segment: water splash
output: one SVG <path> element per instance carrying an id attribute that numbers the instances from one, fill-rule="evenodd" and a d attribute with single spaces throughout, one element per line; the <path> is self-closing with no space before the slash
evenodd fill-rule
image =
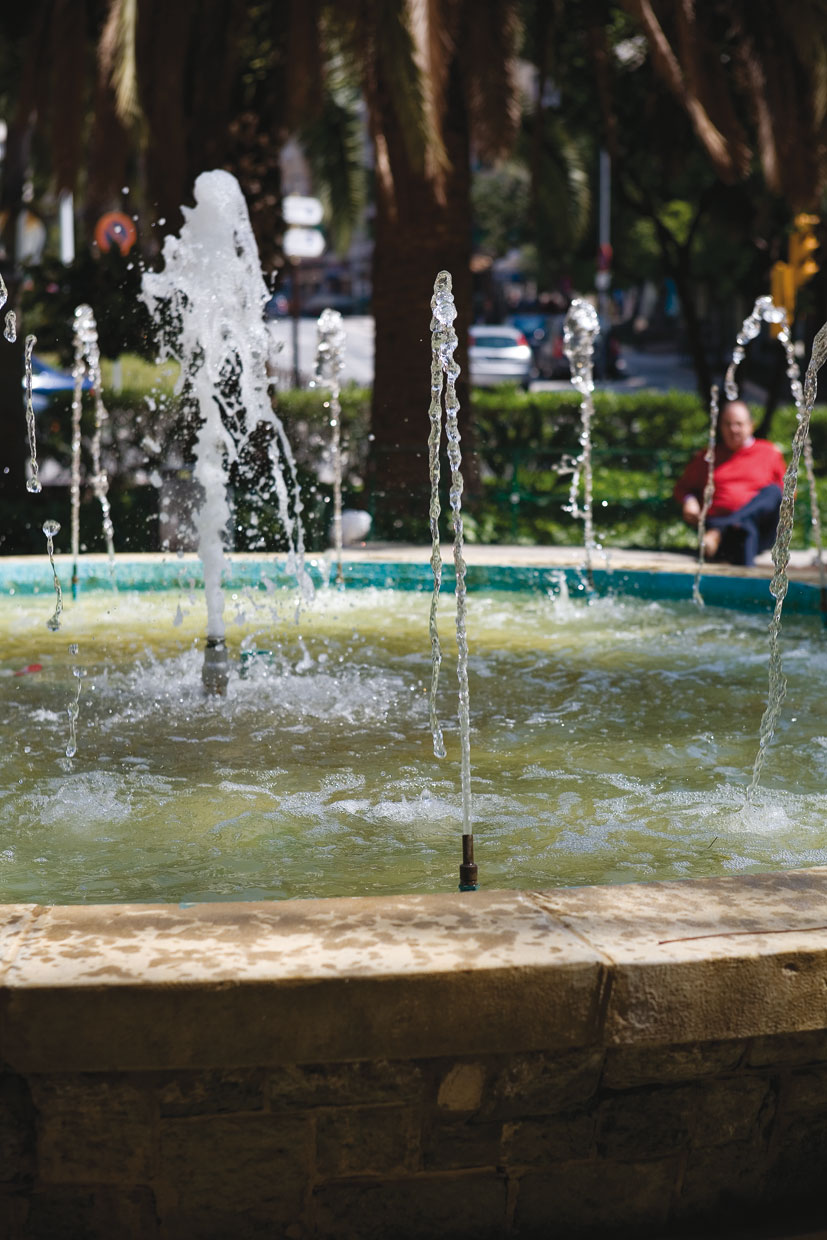
<path id="1" fill-rule="evenodd" d="M 69 737 L 65 749 L 65 755 L 69 760 L 77 754 L 77 726 L 79 715 L 79 705 L 83 679 L 87 674 L 87 669 L 79 665 L 72 665 L 72 674 L 77 680 L 76 692 L 67 709 L 69 720 Z M 71 655 L 76 656 L 79 652 L 79 646 L 73 642 L 68 648 Z"/>
<path id="2" fill-rule="evenodd" d="M 60 617 L 63 610 L 63 604 L 62 591 L 54 560 L 54 538 L 60 530 L 61 526 L 56 520 L 49 519 L 43 523 L 42 530 L 46 538 L 49 560 L 53 575 L 53 580 L 56 598 L 54 614 L 46 621 L 47 628 L 51 631 L 57 631 L 60 627 Z"/>
<path id="3" fill-rule="evenodd" d="M 333 512 L 332 529 L 334 553 L 336 560 L 336 584 L 341 588 L 344 584 L 342 561 L 342 478 L 340 378 L 343 367 L 346 338 L 342 317 L 338 311 L 329 308 L 322 311 L 317 324 L 317 346 L 315 370 L 315 381 L 329 392 L 329 422 L 331 429 L 331 443 L 333 478 Z"/>
<path id="4" fill-rule="evenodd" d="M 594 412 L 593 394 L 594 390 L 593 373 L 594 341 L 600 329 L 597 312 L 591 304 L 581 299 L 573 299 L 564 322 L 564 350 L 570 364 L 572 385 L 581 393 L 581 429 L 579 439 L 581 450 L 573 469 L 568 502 L 563 510 L 584 521 L 585 572 L 589 589 L 593 589 L 592 555 L 597 548 L 594 537 L 593 526 L 592 470 L 591 457 L 591 425 Z M 584 495 L 583 508 L 579 507 L 578 496 L 581 473 L 583 480 Z"/>
<path id="5" fill-rule="evenodd" d="M 95 428 L 91 446 L 93 491 L 101 506 L 103 527 L 110 567 L 110 577 L 114 586 L 114 532 L 108 495 L 109 481 L 101 462 L 101 445 L 103 426 L 108 420 L 108 413 L 103 401 L 101 367 L 98 334 L 95 316 L 90 306 L 83 304 L 76 307 L 74 315 L 74 364 L 72 372 L 74 382 L 72 406 L 72 467 L 71 488 L 72 508 L 71 549 L 76 567 L 79 550 L 80 448 L 81 444 L 80 427 L 83 384 L 87 375 L 91 383 L 95 412 Z"/>
<path id="6" fill-rule="evenodd" d="M 751 804 L 786 693 L 786 679 L 783 673 L 779 641 L 783 604 L 788 588 L 787 570 L 794 519 L 795 492 L 801 455 L 808 436 L 810 420 L 817 393 L 817 374 L 827 358 L 827 322 L 815 336 L 803 387 L 797 401 L 797 426 L 793 437 L 791 459 L 785 473 L 777 536 L 771 553 L 775 570 L 770 585 L 770 591 L 776 601 L 769 628 L 770 649 L 768 697 L 760 728 L 759 747 L 754 762 L 752 778 L 746 797 L 747 805 Z"/>
<path id="7" fill-rule="evenodd" d="M 264 307 L 270 295 L 262 276 L 259 257 L 245 199 L 235 178 L 225 171 L 203 172 L 194 183 L 195 208 L 183 208 L 184 222 L 179 237 L 167 236 L 163 248 L 164 270 L 143 275 L 142 298 L 160 326 L 160 353 L 181 363 L 179 386 L 195 398 L 201 419 L 196 441 L 194 477 L 201 486 L 204 497 L 195 519 L 199 554 L 203 562 L 208 620 L 208 641 L 223 643 L 225 631 L 221 582 L 225 566 L 226 531 L 231 517 L 228 494 L 229 469 L 243 472 L 248 459 L 255 459 L 264 440 L 270 469 L 267 485 L 275 492 L 277 510 L 288 541 L 288 570 L 296 577 L 303 598 L 312 597 L 313 587 L 304 562 L 303 508 L 295 462 L 285 431 L 273 408 L 267 371 L 273 346 L 264 318 Z"/>
<path id="8" fill-rule="evenodd" d="M 17 338 L 17 332 L 16 315 L 14 310 L 8 310 L 5 316 L 3 335 L 7 342 L 14 343 Z"/>
<path id="9" fill-rule="evenodd" d="M 31 475 L 26 482 L 26 488 L 31 493 L 41 493 L 42 485 L 39 479 L 39 470 L 36 451 L 35 419 L 32 400 L 32 355 L 36 340 L 35 335 L 28 335 L 25 340 L 24 356 L 25 366 L 25 398 L 26 418 L 29 442 Z"/>
<path id="10" fill-rule="evenodd" d="M 707 477 L 703 493 L 698 525 L 698 557 L 693 586 L 693 602 L 701 608 L 704 604 L 700 589 L 700 580 L 703 568 L 705 552 L 704 540 L 706 529 L 706 520 L 714 494 L 714 477 L 717 428 L 719 412 L 719 387 L 713 384 L 710 390 L 710 417 L 707 447 L 704 458 L 707 464 Z"/>
<path id="11" fill-rule="evenodd" d="M 429 459 L 431 482 L 430 524 L 432 539 L 432 564 L 434 584 L 429 625 L 432 649 L 432 676 L 430 700 L 430 716 L 435 756 L 445 757 L 444 742 L 436 711 L 436 698 L 441 652 L 437 628 L 437 613 L 442 567 L 438 525 L 440 510 L 438 491 L 440 475 L 439 460 L 444 377 L 444 399 L 447 452 L 451 473 L 449 497 L 454 535 L 453 551 L 456 580 L 456 630 L 458 654 L 457 671 L 459 686 L 459 719 L 461 754 L 461 777 L 464 838 L 472 839 L 472 818 L 470 752 L 470 703 L 468 683 L 467 608 L 466 569 L 463 552 L 464 538 L 461 504 L 464 483 L 461 472 L 460 434 L 458 425 L 459 401 L 456 394 L 456 381 L 461 369 L 453 357 L 458 341 L 453 325 L 457 313 L 452 292 L 451 274 L 443 270 L 436 278 L 432 300 L 431 341 L 432 348 Z"/>

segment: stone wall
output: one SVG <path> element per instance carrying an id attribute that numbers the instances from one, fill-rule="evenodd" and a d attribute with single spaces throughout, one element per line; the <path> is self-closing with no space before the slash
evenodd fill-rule
<path id="1" fill-rule="evenodd" d="M 819 916 L 827 888 L 824 870 L 749 879 L 558 892 L 179 908 L 5 909 L 0 934 L 0 1233 L 4 1240 L 241 1238 L 561 1237 L 787 1236 L 825 1221 L 822 1184 L 827 1144 L 827 933 Z"/>

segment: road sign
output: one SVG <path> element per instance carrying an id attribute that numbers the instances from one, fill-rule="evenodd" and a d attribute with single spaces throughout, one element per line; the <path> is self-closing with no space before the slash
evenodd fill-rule
<path id="1" fill-rule="evenodd" d="M 282 203 L 282 213 L 286 224 L 303 228 L 313 228 L 321 223 L 323 216 L 323 209 L 322 204 L 317 198 L 297 195 L 286 195 Z"/>
<path id="2" fill-rule="evenodd" d="M 286 230 L 283 240 L 284 254 L 292 258 L 318 258 L 325 250 L 325 240 L 323 234 L 314 228 L 300 227 L 291 227 Z"/>

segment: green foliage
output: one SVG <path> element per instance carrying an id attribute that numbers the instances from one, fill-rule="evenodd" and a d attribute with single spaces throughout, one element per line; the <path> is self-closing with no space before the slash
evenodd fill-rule
<path id="1" fill-rule="evenodd" d="M 85 303 L 92 307 L 96 317 L 101 355 L 105 358 L 115 358 L 128 351 L 148 359 L 154 355 L 155 339 L 149 315 L 139 296 L 142 272 L 140 263 L 113 250 L 94 257 L 86 250 L 80 250 L 72 266 L 66 267 L 52 259 L 31 270 L 23 287 L 23 320 L 26 332 L 38 338 L 38 352 L 56 353 L 61 365 L 68 366 L 72 363 L 72 326 L 76 306 Z"/>

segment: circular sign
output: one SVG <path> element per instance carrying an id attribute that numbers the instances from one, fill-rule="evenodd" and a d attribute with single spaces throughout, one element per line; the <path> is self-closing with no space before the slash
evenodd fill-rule
<path id="1" fill-rule="evenodd" d="M 118 248 L 123 256 L 127 255 L 137 240 L 137 234 L 133 221 L 125 214 L 121 212 L 111 212 L 104 215 L 99 219 L 95 228 L 95 241 L 102 252 L 108 252 L 113 246 Z"/>

